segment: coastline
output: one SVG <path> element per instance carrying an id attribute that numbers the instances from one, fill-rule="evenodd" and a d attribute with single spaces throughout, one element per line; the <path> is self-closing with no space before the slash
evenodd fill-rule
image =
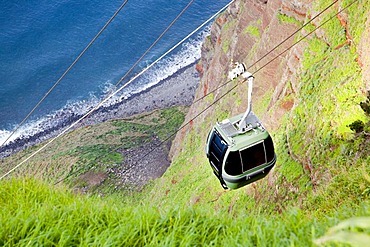
<path id="1" fill-rule="evenodd" d="M 196 62 L 181 69 L 172 75 L 153 86 L 133 95 L 128 99 L 113 105 L 106 107 L 102 107 L 92 113 L 90 117 L 84 120 L 80 126 L 89 125 L 99 123 L 113 119 L 123 118 L 145 112 L 149 112 L 157 109 L 161 109 L 176 106 L 190 106 L 193 101 L 195 93 L 199 83 L 199 78 L 195 66 Z"/>
<path id="2" fill-rule="evenodd" d="M 97 124 L 110 120 L 128 117 L 137 114 L 151 111 L 157 109 L 162 109 L 174 106 L 189 106 L 192 104 L 196 88 L 198 87 L 199 79 L 195 66 L 196 62 L 181 69 L 167 78 L 159 82 L 153 86 L 133 95 L 129 98 L 113 105 L 99 108 L 73 128 L 71 130 L 85 126 Z M 76 114 L 68 115 L 57 125 L 43 130 L 31 136 L 23 138 L 19 138 L 1 147 L 0 148 L 0 158 L 4 158 L 29 147 L 40 143 L 56 136 L 63 131 L 63 129 L 75 122 L 82 116 Z"/>

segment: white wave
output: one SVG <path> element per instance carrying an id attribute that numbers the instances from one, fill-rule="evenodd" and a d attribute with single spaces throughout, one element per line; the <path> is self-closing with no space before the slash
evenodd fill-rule
<path id="1" fill-rule="evenodd" d="M 42 121 L 38 120 L 40 121 L 33 121 L 24 125 L 13 134 L 12 135 L 12 131 L 6 130 L 0 130 L 0 144 L 7 144 L 19 138 L 23 138 L 25 137 L 32 136 L 42 131 L 44 129 L 40 126 Z M 15 125 L 14 128 L 16 128 Z M 6 142 L 6 143 L 3 142 L 7 141 Z"/>
<path id="2" fill-rule="evenodd" d="M 185 43 L 184 43 L 179 51 L 163 59 L 145 73 L 138 78 L 121 92 L 113 97 L 104 104 L 104 106 L 107 106 L 118 103 L 131 97 L 132 95 L 137 94 L 145 90 L 154 86 L 163 80 L 173 75 L 180 70 L 185 67 L 192 64 L 198 60 L 201 56 L 201 49 L 202 43 L 204 39 L 210 32 L 210 25 L 202 31 L 197 34 L 195 38 L 191 38 Z M 148 64 L 150 63 L 148 60 Z"/>
<path id="3" fill-rule="evenodd" d="M 11 133 L 11 131 L 5 130 L 0 130 L 0 143 L 4 143 L 5 141 Z M 12 139 L 13 141 L 13 138 Z"/>
<path id="4" fill-rule="evenodd" d="M 27 123 L 23 125 L 13 134 L 12 133 L 16 126 L 13 126 L 13 131 L 7 130 L 0 130 L 0 144 L 8 144 L 18 139 L 22 139 L 30 137 L 47 130 L 51 129 L 56 128 L 67 121 L 68 119 L 77 115 L 82 115 L 89 111 L 95 105 L 99 102 L 99 99 L 95 96 L 91 94 L 89 100 L 83 100 L 74 102 L 72 101 L 68 102 L 63 108 L 56 111 L 43 117 L 37 118 L 39 119 L 32 120 Z M 12 135 L 9 139 L 8 137 L 12 134 Z"/>
<path id="5" fill-rule="evenodd" d="M 160 61 L 154 66 L 141 76 L 138 78 L 123 91 L 113 97 L 103 105 L 105 107 L 119 103 L 130 98 L 132 95 L 137 94 L 157 84 L 161 81 L 171 76 L 183 68 L 197 61 L 201 55 L 201 46 L 204 39 L 209 33 L 209 26 L 197 34 L 195 38 L 191 38 L 185 43 L 184 43 L 179 51 Z M 89 111 L 101 101 L 92 92 L 88 100 L 70 101 L 61 109 L 54 111 L 54 112 L 43 117 L 29 122 L 16 131 L 6 143 L 10 143 L 18 138 L 25 138 L 33 136 L 43 131 L 59 126 L 69 118 L 78 115 L 83 115 Z M 105 97 L 116 89 L 113 83 L 109 80 L 104 83 L 101 89 Z M 0 130 L 0 144 L 4 142 L 12 132 L 8 130 Z"/>

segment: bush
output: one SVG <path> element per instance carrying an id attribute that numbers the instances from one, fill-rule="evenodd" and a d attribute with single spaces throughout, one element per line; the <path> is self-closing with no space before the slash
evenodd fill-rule
<path id="1" fill-rule="evenodd" d="M 363 132 L 365 127 L 365 123 L 364 122 L 360 120 L 356 120 L 356 121 L 349 125 L 348 127 L 353 131 L 356 133 L 358 133 Z M 360 103 L 360 106 L 361 108 L 369 118 L 370 116 L 370 91 L 367 92 L 367 97 L 366 101 Z M 368 126 L 370 123 L 369 121 L 367 124 Z"/>
<path id="2" fill-rule="evenodd" d="M 370 117 L 370 91 L 368 91 L 367 94 L 367 98 L 365 102 L 361 102 L 360 105 L 362 109 L 368 117 L 369 115 Z"/>
<path id="3" fill-rule="evenodd" d="M 356 133 L 359 133 L 363 131 L 364 129 L 365 124 L 360 120 L 356 120 L 356 121 L 349 125 L 348 127 L 353 131 Z"/>

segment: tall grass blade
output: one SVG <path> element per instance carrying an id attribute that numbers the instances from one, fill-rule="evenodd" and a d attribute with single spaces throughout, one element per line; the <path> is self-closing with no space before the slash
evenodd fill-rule
<path id="1" fill-rule="evenodd" d="M 364 233 L 345 231 L 339 231 L 341 232 L 333 233 L 335 234 L 326 235 L 314 241 L 317 245 L 321 245 L 325 244 L 329 242 L 344 243 L 349 244 L 352 246 L 369 246 L 370 242 L 370 236 Z"/>

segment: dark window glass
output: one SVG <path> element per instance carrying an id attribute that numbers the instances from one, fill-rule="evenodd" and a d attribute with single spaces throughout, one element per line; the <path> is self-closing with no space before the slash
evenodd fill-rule
<path id="1" fill-rule="evenodd" d="M 236 152 L 230 152 L 227 159 L 225 163 L 225 172 L 230 175 L 239 175 L 243 173 L 242 168 L 241 160 L 240 158 L 240 154 L 237 150 Z"/>
<path id="2" fill-rule="evenodd" d="M 274 157 L 275 153 L 274 154 L 274 149 L 272 140 L 270 136 L 268 136 L 268 138 L 264 141 L 266 153 L 267 161 L 268 162 L 272 161 Z"/>
<path id="3" fill-rule="evenodd" d="M 255 145 L 247 148 L 243 150 L 240 152 L 241 154 L 243 166 L 243 171 L 246 171 L 253 168 L 265 163 L 266 163 L 265 155 L 265 151 L 264 147 L 263 142 L 260 143 Z"/>
<path id="4" fill-rule="evenodd" d="M 220 136 L 215 132 L 212 135 L 209 149 L 210 157 L 210 161 L 216 166 L 218 170 L 221 170 L 221 168 L 224 156 L 227 149 L 227 145 L 223 142 Z"/>

